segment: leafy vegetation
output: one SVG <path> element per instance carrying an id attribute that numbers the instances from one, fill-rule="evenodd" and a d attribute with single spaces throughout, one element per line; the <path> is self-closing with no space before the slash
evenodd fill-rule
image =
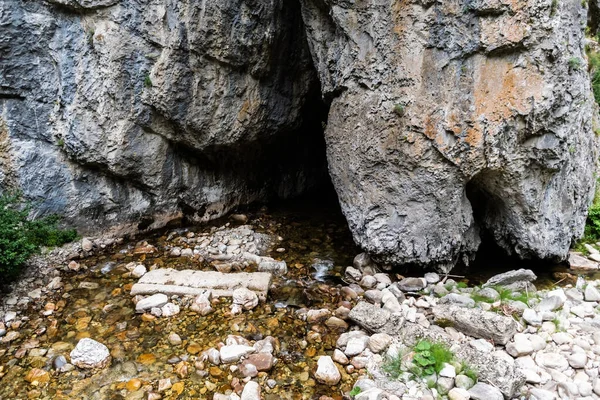
<path id="1" fill-rule="evenodd" d="M 427 340 L 420 340 L 412 350 L 412 364 L 409 368 L 409 372 L 418 377 L 422 377 L 431 375 L 435 373 L 439 373 L 445 364 L 450 362 L 454 359 L 454 355 L 444 344 L 438 343 L 433 343 Z M 396 379 L 405 371 L 404 354 L 399 353 L 394 357 L 388 358 L 382 366 L 382 370 L 392 378 Z"/>
<path id="2" fill-rule="evenodd" d="M 596 102 L 600 105 L 600 54 L 592 50 L 589 46 L 586 52 L 587 54 L 589 71 L 591 79 L 591 84 L 594 97 Z M 596 127 L 595 132 L 598 130 Z"/>
<path id="3" fill-rule="evenodd" d="M 585 248 L 584 244 L 592 244 L 600 241 L 600 183 L 597 183 L 595 198 L 588 212 L 583 238 L 578 241 L 573 247 L 574 250 L 580 252 L 585 255 L 589 255 L 589 251 Z"/>
<path id="4" fill-rule="evenodd" d="M 402 117 L 405 115 L 406 109 L 405 105 L 400 103 L 398 103 L 394 105 L 394 111 L 398 116 Z"/>
<path id="5" fill-rule="evenodd" d="M 359 386 L 355 386 L 349 393 L 350 396 L 355 396 L 361 393 L 362 390 L 361 389 Z"/>
<path id="6" fill-rule="evenodd" d="M 58 228 L 59 216 L 51 216 L 35 220 L 28 219 L 32 205 L 23 202 L 20 194 L 5 194 L 0 197 L 0 282 L 9 282 L 17 277 L 23 266 L 30 256 L 38 251 L 41 246 L 58 246 L 74 240 L 78 233 L 74 230 L 63 230 Z"/>
<path id="7" fill-rule="evenodd" d="M 574 70 L 578 70 L 580 69 L 582 65 L 582 61 L 580 58 L 576 57 L 573 57 L 568 60 L 568 64 L 570 68 Z"/>
<path id="8" fill-rule="evenodd" d="M 530 297 L 527 293 L 519 292 L 499 286 L 493 288 L 498 292 L 500 296 L 500 300 L 503 302 L 512 300 L 513 301 L 519 301 L 528 304 Z"/>
<path id="9" fill-rule="evenodd" d="M 144 77 L 144 86 L 148 87 L 152 87 L 153 84 L 151 79 L 148 73 Z"/>

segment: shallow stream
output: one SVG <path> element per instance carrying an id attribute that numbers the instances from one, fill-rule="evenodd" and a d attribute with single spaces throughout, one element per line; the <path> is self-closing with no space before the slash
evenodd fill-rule
<path id="1" fill-rule="evenodd" d="M 283 208 L 263 209 L 248 213 L 250 223 L 258 231 L 281 237 L 269 254 L 274 258 L 286 260 L 289 272 L 286 276 L 276 276 L 267 302 L 238 316 L 229 314 L 231 299 L 221 299 L 214 305 L 215 311 L 204 318 L 184 308 L 175 317 L 150 319 L 136 313 L 129 290 L 136 279 L 130 278 L 124 265 L 132 261 L 180 269 L 209 269 L 208 265 L 188 258 L 168 256 L 168 230 L 124 243 L 102 254 L 78 261 L 87 269 L 79 272 L 62 272 L 64 288 L 32 300 L 28 306 L 27 319 L 19 328 L 20 338 L 0 346 L 0 399 L 146 399 L 148 391 L 156 391 L 158 379 L 168 378 L 181 383 L 162 393 L 162 399 L 211 399 L 215 392 L 223 393 L 237 386 L 242 377 L 228 365 L 214 366 L 197 359 L 201 352 L 224 341 L 230 333 L 255 341 L 270 335 L 279 340 L 278 362 L 269 373 L 261 372 L 258 377 L 265 399 L 313 399 L 324 395 L 339 399 L 349 390 L 361 371 L 343 375 L 339 385 L 331 387 L 318 384 L 313 375 L 318 356 L 332 353 L 339 333 L 321 324 L 309 324 L 294 314 L 301 307 L 334 309 L 345 302 L 340 293 L 344 267 L 352 264 L 353 257 L 358 253 L 339 210 L 334 207 L 304 206 L 289 203 Z M 67 355 L 80 338 L 89 337 L 108 345 L 113 358 L 112 366 L 96 374 L 78 369 L 60 373 L 51 368 L 56 355 Z M 33 386 L 24 377 L 33 367 L 50 371 L 50 381 Z M 515 269 L 516 265 L 498 265 L 469 276 L 472 285 L 501 270 Z M 207 225 L 178 229 L 179 233 L 202 232 L 230 221 L 220 220 Z M 133 254 L 141 239 L 156 247 L 157 251 L 150 254 Z M 557 282 L 555 273 L 565 269 L 548 269 L 540 278 L 543 285 Z M 171 344 L 167 338 L 174 331 L 184 341 L 178 345 Z"/>

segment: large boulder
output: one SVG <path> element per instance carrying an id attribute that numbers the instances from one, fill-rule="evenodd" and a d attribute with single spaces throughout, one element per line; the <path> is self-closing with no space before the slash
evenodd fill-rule
<path id="1" fill-rule="evenodd" d="M 332 100 L 326 130 L 327 155 L 331 177 L 355 240 L 378 261 L 395 263 L 436 264 L 446 270 L 461 258 L 472 256 L 480 244 L 480 231 L 485 229 L 501 248 L 522 258 L 565 259 L 572 240 L 582 234 L 588 206 L 593 195 L 597 141 L 592 124 L 595 109 L 583 44 L 587 10 L 583 2 L 517 1 L 476 1 L 464 6 L 455 2 L 410 0 L 399 2 L 328 0 L 301 0 L 309 41 L 325 97 Z"/>

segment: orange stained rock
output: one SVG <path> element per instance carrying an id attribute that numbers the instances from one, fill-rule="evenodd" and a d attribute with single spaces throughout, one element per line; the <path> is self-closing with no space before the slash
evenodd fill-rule
<path id="1" fill-rule="evenodd" d="M 178 382 L 174 384 L 173 383 L 172 390 L 178 394 L 176 395 L 181 395 L 181 394 L 183 391 L 185 386 L 184 382 Z"/>
<path id="2" fill-rule="evenodd" d="M 152 363 L 156 362 L 156 356 L 150 353 L 146 353 L 139 356 L 138 355 L 137 361 L 142 364 L 145 365 L 154 364 Z"/>
<path id="3" fill-rule="evenodd" d="M 136 391 L 141 388 L 142 384 L 142 382 L 138 379 L 135 378 L 130 380 L 126 383 L 125 388 L 129 391 Z"/>
<path id="4" fill-rule="evenodd" d="M 36 368 L 32 368 L 25 377 L 25 380 L 33 385 L 37 385 L 47 383 L 50 381 L 50 374 L 46 371 L 42 369 Z"/>

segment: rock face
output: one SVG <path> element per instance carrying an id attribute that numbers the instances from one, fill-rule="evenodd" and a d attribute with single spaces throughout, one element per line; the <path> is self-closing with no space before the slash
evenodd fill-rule
<path id="1" fill-rule="evenodd" d="M 591 95 L 583 43 L 587 10 L 580 2 L 518 1 L 435 2 L 418 0 L 384 3 L 372 0 L 350 2 L 343 0 L 301 0 L 310 46 L 320 78 L 324 97 L 332 100 L 326 131 L 327 155 L 330 174 L 356 242 L 382 262 L 451 265 L 462 256 L 469 256 L 479 247 L 481 230 L 487 231 L 502 248 L 523 258 L 565 259 L 572 238 L 581 235 L 593 188 L 593 173 L 598 144 L 591 125 L 595 104 Z"/>
<path id="2" fill-rule="evenodd" d="M 240 204 L 297 194 L 314 184 L 323 173 L 321 116 L 330 102 L 325 138 L 330 174 L 355 240 L 377 261 L 451 267 L 460 259 L 468 260 L 479 247 L 482 230 L 507 251 L 523 258 L 564 259 L 572 239 L 581 235 L 593 189 L 597 142 L 592 121 L 597 114 L 587 72 L 583 29 L 587 16 L 586 2 L 484 0 L 464 2 L 345 0 L 230 0 L 211 2 L 200 0 L 57 0 L 37 1 L 15 0 L 2 5 L 0 54 L 0 189 L 19 189 L 39 206 L 37 213 L 61 213 L 83 233 L 114 228 L 121 232 L 158 227 L 184 215 L 198 222 L 219 216 Z"/>
<path id="3" fill-rule="evenodd" d="M 54 0 L 35 2 L 19 0 L 3 3 L 0 14 L 3 35 L 0 45 L 0 188 L 20 188 L 29 199 L 41 202 L 39 211 L 65 214 L 68 223 L 77 225 L 82 232 L 119 226 L 122 230 L 155 227 L 184 214 L 200 221 L 216 217 L 235 206 L 275 195 L 288 196 L 305 190 L 324 171 L 315 155 L 322 139 L 321 123 L 313 108 L 321 104 L 317 81 L 306 43 L 299 4 L 280 0 L 266 4 L 260 1 L 227 0 L 219 2 L 158 0 L 142 2 L 131 0 Z M 311 121 L 302 118 L 304 114 L 311 114 Z"/>

